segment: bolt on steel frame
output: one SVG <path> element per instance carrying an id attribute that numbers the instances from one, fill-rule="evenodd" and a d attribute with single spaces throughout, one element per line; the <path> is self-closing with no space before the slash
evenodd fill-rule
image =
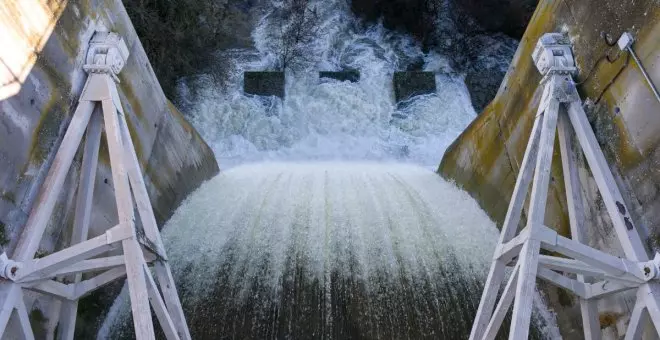
<path id="1" fill-rule="evenodd" d="M 126 276 L 128 285 L 134 324 L 137 339 L 155 339 L 150 304 L 167 339 L 191 339 L 159 231 L 116 87 L 117 75 L 125 65 L 129 52 L 123 38 L 101 27 L 94 34 L 91 40 L 84 67 L 88 77 L 72 119 L 57 153 L 11 259 L 4 252 L 0 257 L 0 306 L 0 337 L 4 336 L 10 319 L 15 310 L 18 316 L 19 332 L 27 339 L 34 339 L 22 291 L 29 290 L 55 297 L 60 306 L 58 330 L 60 339 L 73 339 L 78 302 L 80 298 L 109 283 Z M 35 255 L 74 157 L 86 132 L 71 243 L 69 247 L 36 260 Z M 99 236 L 88 239 L 93 193 L 102 129 L 106 132 L 119 223 Z M 134 212 L 136 206 L 142 227 L 136 226 Z M 114 250 L 122 250 L 124 254 L 113 256 L 103 255 Z M 101 272 L 90 278 L 83 279 L 82 273 Z M 148 265 L 153 265 L 154 277 Z"/>
<path id="2" fill-rule="evenodd" d="M 573 292 L 580 298 L 585 340 L 601 339 L 601 333 L 596 304 L 597 299 L 623 290 L 637 289 L 637 297 L 626 334 L 625 340 L 640 340 L 646 319 L 655 325 L 656 332 L 660 332 L 660 253 L 650 260 L 641 239 L 587 119 L 572 76 L 577 71 L 569 40 L 561 33 L 548 33 L 541 37 L 533 53 L 535 65 L 544 77 L 541 83 L 544 90 L 510 202 L 470 336 L 471 340 L 494 339 L 512 303 L 513 309 L 509 340 L 528 339 L 532 308 L 532 302 L 538 278 Z M 580 146 L 596 182 L 626 257 L 620 258 L 585 245 L 583 233 L 584 213 L 574 146 Z M 556 132 L 559 140 L 572 239 L 566 238 L 544 225 L 544 221 L 554 144 Z M 531 182 L 532 186 L 526 226 L 518 233 L 518 225 Z M 505 267 L 514 267 L 495 306 L 500 287 L 506 278 Z M 540 255 L 541 248 L 560 254 L 565 257 Z"/>

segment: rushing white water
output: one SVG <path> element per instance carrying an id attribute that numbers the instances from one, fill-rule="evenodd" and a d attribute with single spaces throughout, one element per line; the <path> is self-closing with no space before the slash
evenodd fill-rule
<path id="1" fill-rule="evenodd" d="M 242 81 L 243 71 L 272 69 L 276 63 L 278 31 L 269 13 L 265 15 L 253 32 L 256 50 L 233 50 L 219 54 L 219 61 L 230 70 L 227 83 L 218 86 L 205 77 L 182 83 L 182 92 L 191 121 L 215 152 L 221 167 L 225 169 L 242 163 L 269 160 L 368 160 L 372 161 L 393 160 L 416 163 L 429 168 L 436 168 L 446 148 L 476 115 L 461 77 L 454 74 L 441 55 L 424 54 L 418 44 L 408 36 L 393 33 L 380 26 L 362 27 L 352 15 L 346 1 L 313 1 L 312 5 L 319 17 L 319 30 L 313 43 L 305 47 L 309 54 L 315 56 L 314 61 L 287 73 L 285 99 L 243 95 Z M 411 63 L 423 63 L 423 70 L 436 72 L 437 93 L 416 98 L 402 109 L 397 109 L 392 88 L 392 76 L 394 71 L 406 69 Z M 361 80 L 355 83 L 318 79 L 318 70 L 341 70 L 346 68 L 360 70 Z M 189 85 L 195 88 L 194 95 L 189 89 Z"/>
<path id="2" fill-rule="evenodd" d="M 309 270 L 310 276 L 321 279 L 332 269 L 351 271 L 346 266 L 353 256 L 358 259 L 359 271 L 365 278 L 381 271 L 395 276 L 403 266 L 412 275 L 423 277 L 434 275 L 435 263 L 451 256 L 481 276 L 486 269 L 498 235 L 497 229 L 472 198 L 430 171 L 416 166 L 384 163 L 373 164 L 353 163 L 265 163 L 238 167 L 227 171 L 207 183 L 184 203 L 167 224 L 164 235 L 174 266 L 183 277 L 183 270 L 202 275 L 185 285 L 196 294 L 209 287 L 227 254 L 227 245 L 233 242 L 238 246 L 232 255 L 246 262 L 246 268 L 254 273 L 232 273 L 231 282 L 237 282 L 256 274 L 265 260 L 271 261 L 269 276 L 259 278 L 276 287 L 281 281 L 288 252 L 294 250 Z"/>
<path id="3" fill-rule="evenodd" d="M 462 339 L 468 336 L 497 236 L 497 229 L 471 197 L 429 170 L 417 166 L 388 163 L 320 163 L 268 163 L 239 166 L 224 172 L 208 182 L 188 198 L 165 226 L 163 236 L 190 327 L 196 339 L 241 338 L 319 338 L 338 339 L 360 337 L 385 339 L 402 338 Z M 109 324 L 124 326 L 104 330 L 104 337 L 113 339 L 131 337 L 127 301 L 123 300 Z"/>
<path id="4" fill-rule="evenodd" d="M 351 14 L 346 1 L 312 1 L 320 20 L 318 37 L 307 48 L 315 61 L 287 74 L 285 100 L 244 95 L 242 91 L 243 71 L 272 69 L 276 62 L 278 28 L 267 12 L 252 33 L 256 49 L 219 52 L 219 62 L 229 69 L 229 76 L 224 84 L 214 84 L 207 76 L 181 82 L 182 100 L 188 117 L 214 151 L 223 172 L 190 195 L 163 229 L 164 240 L 194 339 L 243 338 L 247 339 L 298 338 L 344 339 L 349 338 L 397 339 L 406 338 L 467 339 L 498 234 L 496 227 L 471 197 L 429 170 L 436 169 L 445 150 L 475 116 L 463 81 L 438 54 L 425 54 L 410 37 L 389 32 L 379 25 L 364 28 Z M 392 73 L 422 62 L 424 70 L 436 72 L 437 93 L 416 98 L 398 109 L 392 91 Z M 132 337 L 125 293 L 112 308 L 98 337 L 111 339 Z M 347 68 L 360 70 L 361 78 L 357 83 L 318 79 L 318 70 L 339 70 Z M 273 9 L 282 3 L 272 0 Z"/>
<path id="5" fill-rule="evenodd" d="M 428 170 L 416 166 L 393 164 L 317 163 L 309 164 L 278 163 L 241 166 L 226 171 L 207 183 L 187 199 L 167 224 L 163 235 L 191 329 L 197 339 L 232 338 L 270 338 L 293 337 L 327 338 L 366 337 L 373 338 L 430 337 L 456 339 L 467 336 L 478 299 L 479 284 L 484 278 L 497 235 L 494 225 L 470 197 Z M 126 337 L 115 329 L 110 338 Z M 356 324 L 353 329 L 345 324 L 347 320 Z"/>

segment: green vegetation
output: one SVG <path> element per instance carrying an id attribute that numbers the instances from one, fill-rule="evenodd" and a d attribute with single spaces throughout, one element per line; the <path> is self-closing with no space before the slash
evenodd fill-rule
<path id="1" fill-rule="evenodd" d="M 244 48 L 252 45 L 251 33 L 254 21 L 259 17 L 260 6 L 252 1 L 244 0 L 231 1 L 225 0 L 212 1 L 188 0 L 125 0 L 124 4 L 162 88 L 168 98 L 176 98 L 176 89 L 177 81 L 182 78 L 203 75 L 211 76 L 216 83 L 221 83 L 225 77 L 227 69 L 225 63 L 215 61 L 218 52 L 232 48 Z M 274 18 L 272 31 L 276 33 L 270 41 L 274 50 L 279 51 L 278 69 L 290 69 L 313 62 L 316 56 L 310 54 L 305 47 L 314 39 L 318 30 L 318 18 L 315 8 L 309 4 L 309 0 L 285 0 L 272 14 Z"/>
<path id="2" fill-rule="evenodd" d="M 225 28 L 228 22 L 232 22 L 226 0 L 212 1 L 186 0 L 125 0 L 124 4 L 166 96 L 174 98 L 176 82 L 180 77 L 207 73 L 216 74 L 210 65 L 215 51 L 228 44 L 228 35 L 231 30 Z"/>

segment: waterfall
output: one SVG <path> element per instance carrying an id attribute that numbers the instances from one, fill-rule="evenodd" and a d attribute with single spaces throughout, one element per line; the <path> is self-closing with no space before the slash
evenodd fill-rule
<path id="1" fill-rule="evenodd" d="M 410 37 L 384 29 L 381 25 L 365 25 L 353 17 L 345 0 L 313 0 L 319 19 L 319 37 L 305 48 L 319 58 L 295 71 L 287 71 L 285 99 L 249 96 L 242 93 L 243 71 L 273 69 L 277 51 L 272 43 L 278 31 L 267 9 L 253 31 L 254 48 L 219 51 L 217 60 L 228 72 L 222 84 L 206 76 L 181 80 L 181 104 L 188 118 L 214 151 L 223 171 L 188 197 L 162 231 L 193 339 L 338 339 L 357 338 L 380 339 L 465 339 L 469 334 L 498 235 L 497 228 L 469 195 L 434 174 L 444 151 L 476 115 L 461 75 L 453 70 L 444 56 L 426 52 Z M 414 64 L 436 73 L 437 93 L 414 98 L 403 106 L 393 102 L 392 73 Z M 125 291 L 115 302 L 98 337 L 104 339 L 131 338 L 132 324 Z M 318 70 L 336 71 L 347 68 L 360 70 L 362 79 L 355 83 L 318 79 Z M 533 338 L 557 337 L 546 310 L 536 311 Z M 282 2 L 271 0 L 271 7 L 276 9 Z"/>
<path id="2" fill-rule="evenodd" d="M 195 339 L 350 338 L 396 339 L 408 338 L 463 339 L 468 336 L 498 234 L 494 225 L 470 196 L 430 171 L 419 166 L 391 163 L 267 163 L 238 166 L 222 173 L 205 184 L 187 199 L 165 226 L 163 236 L 190 327 Z M 116 304 L 124 306 L 112 322 L 113 327 L 105 337 L 112 339 L 131 338 L 132 330 L 127 298 L 125 294 Z"/>

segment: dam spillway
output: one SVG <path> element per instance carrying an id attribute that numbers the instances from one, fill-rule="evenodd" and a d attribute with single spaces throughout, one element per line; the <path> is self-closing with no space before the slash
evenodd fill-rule
<path id="1" fill-rule="evenodd" d="M 253 31 L 254 49 L 229 49 L 218 54 L 218 63 L 227 68 L 225 83 L 220 86 L 210 77 L 191 77 L 180 81 L 180 103 L 188 118 L 213 150 L 224 171 L 201 187 L 182 204 L 162 231 L 193 339 L 353 339 L 464 339 L 468 337 L 498 233 L 495 226 L 471 197 L 433 173 L 444 151 L 476 115 L 462 76 L 452 69 L 445 56 L 426 52 L 409 36 L 388 31 L 380 25 L 362 26 L 342 1 L 313 1 L 321 32 L 306 49 L 320 59 L 286 72 L 286 98 L 245 95 L 243 91 L 243 72 L 276 68 L 278 22 L 268 10 Z M 438 92 L 410 99 L 404 106 L 396 105 L 391 81 L 394 71 L 416 67 L 435 73 Z M 132 338 L 125 293 L 113 306 L 99 337 L 103 339 Z M 316 69 L 339 69 L 345 66 L 360 70 L 361 76 L 357 83 L 318 79 Z M 492 46 L 509 46 L 510 41 L 487 37 Z"/>
<path id="2" fill-rule="evenodd" d="M 334 339 L 357 338 L 425 338 L 460 339 L 468 336 L 498 230 L 469 195 L 422 167 L 390 163 L 264 163 L 235 167 L 207 182 L 184 202 L 164 228 L 163 236 L 194 339 L 241 338 L 319 338 Z M 132 327 L 118 327 L 113 330 L 120 333 Z M 121 338 L 121 334 L 111 333 L 110 338 Z M 117 318 L 127 322 L 126 314 Z"/>
<path id="3" fill-rule="evenodd" d="M 614 22 L 637 28 L 635 45 L 644 50 L 653 49 L 654 8 L 645 2 L 632 4 L 626 11 L 611 11 L 611 6 L 588 1 L 559 9 L 542 0 L 511 67 L 507 68 L 520 38 L 479 26 L 456 7 L 462 1 L 438 0 L 441 11 L 432 18 L 433 42 L 415 35 L 415 39 L 377 19 L 354 20 L 347 8 L 349 2 L 308 0 L 319 34 L 299 47 L 309 57 L 294 71 L 278 63 L 278 39 L 285 36 L 282 17 L 287 0 L 219 2 L 223 15 L 189 15 L 202 41 L 217 41 L 200 35 L 215 23 L 205 18 L 222 18 L 223 28 L 207 30 L 221 35 L 236 28 L 235 38 L 223 36 L 222 48 L 207 46 L 207 54 L 221 66 L 180 72 L 173 78 L 158 73 L 172 64 L 153 57 L 154 47 L 144 30 L 145 16 L 135 16 L 135 2 L 107 1 L 81 5 L 75 2 L 51 1 L 43 9 L 26 10 L 13 0 L 2 7 L 18 20 L 5 20 L 20 46 L 29 36 L 25 64 L 11 64 L 0 91 L 2 117 L 2 181 L 0 189 L 0 242 L 10 257 L 49 169 L 61 163 L 54 159 L 85 81 L 85 55 L 91 32 L 106 25 L 126 39 L 132 56 L 118 88 L 139 159 L 158 224 L 165 223 L 188 194 L 219 171 L 216 158 L 224 170 L 261 168 L 252 180 L 270 176 L 268 168 L 283 168 L 276 179 L 259 181 L 263 187 L 251 202 L 262 204 L 248 213 L 236 212 L 225 216 L 246 215 L 252 223 L 264 223 L 266 237 L 252 235 L 260 229 L 246 223 L 242 229 L 255 231 L 248 237 L 230 237 L 219 244 L 218 257 L 186 257 L 206 249 L 187 246 L 187 253 L 170 259 L 181 263 L 176 280 L 185 283 L 186 311 L 202 338 L 245 337 L 398 338 L 461 337 L 460 317 L 468 315 L 472 278 L 478 276 L 479 257 L 461 261 L 466 248 L 455 247 L 453 237 L 443 238 L 431 267 L 415 246 L 403 247 L 403 236 L 389 236 L 392 255 L 369 260 L 370 251 L 358 251 L 354 240 L 382 241 L 375 232 L 390 233 L 393 225 L 412 225 L 394 206 L 424 216 L 415 204 L 399 204 L 384 193 L 372 190 L 373 205 L 364 202 L 361 168 L 372 166 L 389 170 L 415 166 L 392 164 L 397 161 L 434 169 L 451 142 L 438 172 L 478 199 L 481 207 L 496 221 L 504 208 L 528 125 L 521 118 L 533 116 L 537 95 L 530 92 L 538 80 L 536 72 L 529 73 L 529 45 L 544 27 L 559 22 L 575 43 L 575 52 L 599 74 L 602 65 L 593 59 L 612 41 L 598 25 Z M 655 232 L 657 187 L 652 176 L 655 146 L 652 130 L 659 125 L 635 111 L 655 112 L 633 67 L 626 62 L 612 82 L 630 84 L 622 97 L 619 85 L 603 88 L 590 72 L 580 83 L 584 96 L 597 99 L 598 107 L 587 106 L 591 124 L 615 174 L 617 183 L 629 191 L 631 219 L 640 224 L 645 244 L 634 248 L 657 251 Z M 78 153 L 58 201 L 34 260 L 54 255 L 75 242 L 69 239 L 78 181 L 83 176 Z M 314 218 L 318 201 L 304 209 L 290 197 L 313 197 L 278 182 L 323 167 L 323 176 L 357 176 L 358 180 L 333 182 L 350 184 L 321 188 L 324 197 L 338 197 L 330 207 L 348 205 L 340 210 L 358 222 L 346 227 L 345 216 L 325 207 L 325 219 Z M 101 199 L 89 200 L 94 208 L 91 237 L 113 226 L 116 211 L 106 198 L 116 189 L 104 152 L 96 183 L 91 186 Z M 391 75 L 404 70 L 434 74 L 438 90 L 399 106 L 392 103 Z M 286 76 L 287 99 L 243 95 L 235 90 L 243 85 L 236 74 L 277 69 Z M 24 302 L 37 339 L 64 329 L 55 300 L 47 291 L 42 297 L 27 296 Z M 609 225 L 595 186 L 585 185 L 583 194 L 596 204 L 585 209 L 595 244 L 616 254 Z M 633 296 L 625 295 L 599 304 L 598 309 L 609 320 L 592 323 L 613 337 L 627 327 Z M 117 290 L 111 287 L 100 296 L 89 296 L 78 315 L 90 333 L 78 333 L 78 338 L 91 338 Z M 576 332 L 576 299 L 568 300 L 561 289 L 540 287 L 566 333 Z M 547 224 L 565 232 L 560 182 L 554 170 Z M 317 70 L 334 70 L 357 69 L 365 76 L 351 83 L 316 78 Z M 332 231 L 323 238 L 298 237 L 301 220 Z M 379 221 L 372 234 L 336 231 L 368 219 Z M 594 10 L 609 20 L 569 22 L 566 15 Z M 507 75 L 493 103 L 463 132 L 476 115 L 494 94 L 505 71 Z M 217 205 L 245 197 L 216 189 Z M 275 208 L 268 208 L 272 190 L 290 192 Z M 323 163 L 244 165 L 264 161 L 299 161 Z M 303 239 L 326 251 L 320 255 L 309 255 Z M 278 221 L 291 224 L 289 232 L 271 232 Z M 181 233 L 200 244 L 194 228 L 187 227 Z M 69 299 L 84 296 L 71 290 L 54 295 Z M 287 250 L 275 251 L 267 238 L 272 237 Z M 160 36 L 171 38 L 160 25 L 149 25 Z M 174 48 L 188 33 L 166 42 Z M 381 164 L 328 163 L 367 160 Z M 379 181 L 384 185 L 403 189 L 399 182 Z M 195 214 L 196 208 L 186 205 L 182 214 Z M 169 16 L 155 19 L 166 25 L 173 19 Z M 586 172 L 582 179 L 589 183 L 593 172 Z M 639 66 L 655 56 L 646 54 Z M 249 257 L 254 251 L 268 254 Z M 607 120 L 612 111 L 618 119 Z M 360 243 L 368 250 L 371 242 Z M 122 308 L 113 308 L 116 317 Z"/>

